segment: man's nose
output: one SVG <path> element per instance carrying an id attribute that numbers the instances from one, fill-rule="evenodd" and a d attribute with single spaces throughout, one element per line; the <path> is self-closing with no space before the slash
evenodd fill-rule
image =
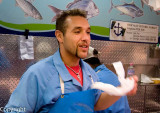
<path id="1" fill-rule="evenodd" d="M 87 41 L 90 40 L 90 34 L 86 33 L 83 33 L 82 38 L 83 41 Z"/>

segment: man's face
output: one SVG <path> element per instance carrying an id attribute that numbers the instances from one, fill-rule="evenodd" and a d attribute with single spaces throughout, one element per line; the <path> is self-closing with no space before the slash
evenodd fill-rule
<path id="1" fill-rule="evenodd" d="M 87 19 L 84 18 L 79 16 L 71 16 L 67 18 L 66 22 L 67 22 L 66 32 L 67 33 L 63 34 L 63 43 L 62 45 L 64 49 L 64 53 L 70 56 L 71 55 L 72 57 L 75 56 L 79 58 L 85 58 L 87 56 L 88 50 L 90 43 L 90 26 L 87 20 Z"/>

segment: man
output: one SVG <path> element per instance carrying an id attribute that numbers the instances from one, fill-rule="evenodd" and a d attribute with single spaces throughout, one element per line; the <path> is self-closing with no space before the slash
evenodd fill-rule
<path id="1" fill-rule="evenodd" d="M 99 52 L 95 49 L 90 46 L 89 49 L 88 56 L 83 60 L 86 62 L 94 69 L 98 76 L 100 81 L 101 82 L 105 83 L 110 84 L 116 87 L 121 85 L 120 84 L 120 83 L 117 76 L 111 71 L 103 64 L 102 65 L 98 57 Z M 123 96 L 111 106 L 105 110 L 101 111 L 94 112 L 97 113 L 129 113 L 131 112 L 130 109 L 127 98 L 127 96 Z"/>
<path id="2" fill-rule="evenodd" d="M 32 112 L 36 113 L 37 112 L 66 113 L 92 113 L 96 110 L 100 110 L 104 109 L 108 107 L 120 98 L 115 96 L 110 96 L 106 93 L 102 93 L 98 90 L 89 89 L 93 81 L 98 81 L 97 75 L 91 67 L 80 58 L 84 59 L 87 55 L 90 42 L 90 26 L 86 18 L 86 13 L 77 9 L 73 10 L 64 11 L 57 17 L 56 24 L 56 28 L 55 35 L 57 39 L 59 44 L 59 48 L 57 52 L 53 55 L 33 65 L 25 72 L 20 81 L 17 87 L 11 96 L 9 101 L 5 108 L 17 108 L 21 107 L 25 108 L 27 113 Z M 134 89 L 127 94 L 135 94 L 137 89 L 137 78 L 135 78 L 135 85 Z M 102 100 L 106 100 L 105 102 Z"/>

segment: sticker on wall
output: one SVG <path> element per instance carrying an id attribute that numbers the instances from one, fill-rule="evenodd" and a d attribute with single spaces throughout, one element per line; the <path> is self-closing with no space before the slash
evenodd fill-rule
<path id="1" fill-rule="evenodd" d="M 127 22 L 119 21 L 113 21 L 112 19 L 111 23 L 110 32 L 110 40 L 123 41 L 139 42 L 156 43 L 158 42 L 158 30 L 159 26 L 155 25 L 142 24 L 136 23 Z"/>

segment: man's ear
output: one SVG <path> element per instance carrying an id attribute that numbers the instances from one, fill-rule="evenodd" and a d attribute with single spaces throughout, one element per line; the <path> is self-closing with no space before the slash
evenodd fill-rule
<path id="1" fill-rule="evenodd" d="M 63 43 L 63 34 L 60 30 L 56 30 L 55 33 L 55 35 L 59 43 Z"/>

